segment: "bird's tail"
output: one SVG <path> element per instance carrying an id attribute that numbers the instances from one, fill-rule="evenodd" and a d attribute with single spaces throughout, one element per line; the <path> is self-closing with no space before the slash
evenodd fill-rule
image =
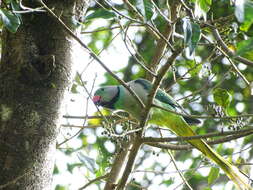
<path id="1" fill-rule="evenodd" d="M 218 165 L 235 184 L 238 190 L 253 190 L 248 183 L 248 178 L 235 166 L 221 156 L 212 149 L 204 140 L 200 139 L 191 139 L 193 140 L 188 140 L 188 142 L 200 151 L 207 157 Z M 169 128 L 175 133 L 179 136 L 185 137 L 186 136 L 192 136 L 196 135 L 196 134 L 183 118 L 173 113 L 171 113 L 158 109 L 153 113 L 157 113 L 157 115 L 153 114 L 153 116 L 150 121 L 150 123 L 152 123 Z"/>
<path id="2" fill-rule="evenodd" d="M 249 180 L 248 179 L 237 167 L 233 165 L 213 150 L 207 143 L 202 140 L 196 139 L 198 140 L 189 140 L 190 145 L 191 144 L 199 150 L 218 165 L 219 165 L 229 178 L 233 181 L 236 186 L 238 190 L 252 190 L 252 189 L 248 183 Z"/>

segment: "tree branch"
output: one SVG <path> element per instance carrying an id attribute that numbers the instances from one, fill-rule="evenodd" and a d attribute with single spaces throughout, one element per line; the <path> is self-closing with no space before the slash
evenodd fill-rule
<path id="1" fill-rule="evenodd" d="M 155 104 L 152 104 L 152 106 L 163 110 L 166 111 L 179 115 L 180 115 L 184 117 L 198 118 L 201 119 L 221 119 L 226 120 L 236 118 L 249 117 L 253 117 L 253 114 L 244 114 L 236 116 L 222 116 L 224 117 L 216 116 L 209 115 L 205 116 L 191 115 L 190 115 L 182 113 L 181 113 L 174 111 L 168 109 Z"/>
<path id="2" fill-rule="evenodd" d="M 110 172 L 108 175 L 108 179 L 105 186 L 104 190 L 113 190 L 118 189 L 118 185 L 121 184 L 120 186 L 122 186 L 123 185 L 121 181 L 122 177 L 126 174 L 123 174 L 127 172 L 128 174 L 129 175 L 127 167 L 132 167 L 127 165 L 132 163 L 132 165 L 133 165 L 135 157 L 139 148 L 141 144 L 137 144 L 136 145 L 137 141 L 135 142 L 133 141 L 132 143 L 127 142 L 123 148 L 117 155 L 115 159 Z"/>
<path id="3" fill-rule="evenodd" d="M 118 188 L 117 186 L 117 190 L 121 190 L 126 188 L 126 184 L 130 174 L 132 171 L 134 166 L 134 162 L 135 162 L 138 152 L 142 143 L 141 144 L 141 140 L 139 136 L 136 136 L 134 140 L 133 138 L 133 144 L 131 148 L 129 157 L 126 165 L 128 166 L 126 167 L 120 182 Z"/>
<path id="4" fill-rule="evenodd" d="M 226 52 L 227 55 L 232 57 L 236 60 L 245 64 L 249 66 L 253 66 L 253 62 L 247 59 L 240 56 L 236 56 L 235 52 L 231 51 L 222 39 L 217 29 L 213 28 L 212 32 L 214 37 L 224 52 Z"/>
<path id="5" fill-rule="evenodd" d="M 249 127 L 249 128 L 236 131 L 231 131 L 219 132 L 215 132 L 202 135 L 187 136 L 183 137 L 171 137 L 163 138 L 147 137 L 143 137 L 142 140 L 143 143 L 163 142 L 180 141 L 186 141 L 196 139 L 204 139 L 214 137 L 226 136 L 231 135 L 247 134 L 253 134 L 253 127 Z"/>
<path id="6" fill-rule="evenodd" d="M 194 148 L 193 146 L 189 145 L 182 145 L 168 144 L 161 143 L 155 142 L 148 142 L 150 143 L 145 143 L 145 144 L 159 148 L 165 149 L 178 150 L 190 150 Z M 207 144 L 212 145 L 228 142 L 231 142 L 229 141 L 233 140 L 250 135 L 252 135 L 253 133 L 252 131 L 248 131 L 240 134 L 235 134 L 230 136 L 215 140 L 207 141 L 206 140 Z M 176 141 L 180 141 L 179 138 L 178 140 L 174 140 Z M 186 137 L 181 137 L 184 138 L 188 138 Z M 177 138 L 176 136 L 175 138 Z"/>
<path id="7" fill-rule="evenodd" d="M 48 7 L 47 6 L 42 0 L 39 0 L 40 4 L 45 8 L 50 15 L 58 21 L 58 22 L 68 34 L 76 40 L 84 49 L 88 51 L 89 55 L 101 65 L 110 75 L 126 88 L 134 98 L 135 98 L 142 108 L 145 108 L 145 106 L 143 102 L 141 100 L 131 88 L 122 80 L 107 67 L 100 59 L 96 54 L 92 52 L 92 51 L 88 46 L 83 43 L 81 39 L 77 37 L 65 23 Z"/>
<path id="8" fill-rule="evenodd" d="M 100 180 L 104 179 L 108 177 L 108 174 L 104 174 L 106 175 L 100 176 L 90 181 L 86 184 L 78 189 L 78 190 L 82 190 L 85 189 L 92 184 L 97 181 Z"/>
<path id="9" fill-rule="evenodd" d="M 172 2 L 170 6 L 170 10 L 169 19 L 173 21 L 173 22 L 167 22 L 167 25 L 165 26 L 165 30 L 162 35 L 163 35 L 165 39 L 169 40 L 171 36 L 172 32 L 173 34 L 174 28 L 176 23 L 174 21 L 177 19 L 178 13 L 178 8 L 179 10 L 181 6 L 182 5 L 177 2 L 173 1 Z M 165 40 L 161 38 L 162 39 L 159 39 L 156 46 L 154 55 L 153 56 L 150 64 L 154 71 L 156 68 L 160 61 L 162 57 L 163 56 L 167 46 L 167 44 Z"/>
<path id="10" fill-rule="evenodd" d="M 198 115 L 192 115 L 186 114 L 188 115 L 181 113 L 170 110 L 167 109 L 157 105 L 153 104 L 152 106 L 156 107 L 160 109 L 162 109 L 169 112 L 179 115 L 184 116 L 195 118 L 204 119 L 219 119 L 224 120 L 231 119 L 242 118 L 249 117 L 253 117 L 253 114 L 243 114 L 235 116 L 223 116 L 223 117 L 208 115 L 204 116 Z M 63 118 L 70 119 L 102 119 L 104 118 L 100 116 L 79 116 L 63 115 Z M 116 119 L 121 117 L 114 115 L 110 115 L 108 116 L 103 116 L 106 118 L 111 118 Z"/>

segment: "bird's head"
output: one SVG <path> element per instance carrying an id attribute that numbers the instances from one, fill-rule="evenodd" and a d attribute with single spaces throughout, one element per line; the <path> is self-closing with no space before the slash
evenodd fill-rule
<path id="1" fill-rule="evenodd" d="M 95 91 L 92 101 L 93 99 L 94 104 L 98 106 L 102 106 L 107 108 L 114 109 L 114 105 L 117 100 L 118 100 L 120 91 L 118 86 L 104 86 L 106 87 L 102 87 L 96 90 L 96 93 Z"/>

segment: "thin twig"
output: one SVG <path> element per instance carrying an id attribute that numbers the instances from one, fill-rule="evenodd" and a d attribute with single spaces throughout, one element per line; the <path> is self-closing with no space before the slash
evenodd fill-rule
<path id="1" fill-rule="evenodd" d="M 88 128 L 94 129 L 102 126 L 100 125 L 81 125 L 83 126 L 74 125 L 66 124 L 62 124 L 61 127 L 77 128 L 85 129 Z"/>
<path id="2" fill-rule="evenodd" d="M 63 118 L 70 119 L 87 119 L 85 118 L 90 119 L 100 119 L 103 117 L 101 116 L 75 116 L 67 115 L 63 115 Z M 104 116 L 107 117 L 109 116 Z M 110 117 L 112 117 L 111 115 Z"/>
<path id="3" fill-rule="evenodd" d="M 194 20 L 195 16 L 191 8 L 189 7 L 188 6 L 184 1 L 185 0 L 180 0 L 181 3 L 186 10 L 189 14 L 191 17 L 192 18 L 193 18 Z"/>
<path id="4" fill-rule="evenodd" d="M 168 40 L 160 33 L 158 29 L 147 23 L 145 23 L 142 21 L 137 20 L 127 16 L 121 13 L 115 8 L 106 0 L 104 0 L 110 7 L 114 12 L 123 17 L 135 23 L 135 22 L 140 24 L 144 24 L 143 25 L 148 27 L 147 29 L 152 35 L 153 36 L 157 39 L 158 39 L 162 38 L 167 44 L 170 48 L 173 53 L 174 49 Z"/>
<path id="5" fill-rule="evenodd" d="M 120 26 L 116 26 L 112 27 L 102 27 L 98 29 L 91 31 L 82 31 L 81 34 L 87 34 L 99 32 L 106 31 L 108 30 L 111 31 L 115 29 L 120 29 Z M 129 27 L 141 27 L 144 25 L 140 24 L 130 24 Z"/>
<path id="6" fill-rule="evenodd" d="M 83 127 L 81 128 L 73 135 L 69 138 L 66 139 L 62 142 L 58 144 L 57 143 L 57 147 L 58 149 L 61 145 L 66 143 L 71 140 L 82 132 L 85 128 Z M 94 89 L 95 79 L 93 81 L 92 88 L 91 86 L 91 90 L 89 93 L 86 87 L 85 88 L 85 84 L 81 77 L 81 76 L 78 72 L 77 75 L 79 78 L 79 79 L 81 82 L 82 87 L 87 91 L 85 92 L 89 95 L 92 93 L 93 89 Z M 86 107 L 85 114 L 87 116 L 88 114 L 88 101 L 90 97 L 91 96 L 88 96 L 87 99 L 85 109 Z M 84 119 L 83 123 L 83 125 L 84 127 L 87 120 L 87 117 Z"/>
<path id="7" fill-rule="evenodd" d="M 178 99 L 176 99 L 176 103 L 177 102 L 181 100 L 186 99 L 190 97 L 195 96 L 195 95 L 200 93 L 201 91 L 206 90 L 208 86 L 212 80 L 215 76 L 214 74 L 212 77 L 205 82 L 205 84 L 203 84 L 201 88 L 195 91 L 190 94 Z M 225 76 L 223 79 L 225 80 Z"/>
<path id="8" fill-rule="evenodd" d="M 128 51 L 131 55 L 143 69 L 152 75 L 152 76 L 156 77 L 156 74 L 152 71 L 146 66 L 145 67 L 145 63 L 143 63 L 137 58 L 135 54 L 132 53 L 128 46 L 128 42 L 135 51 L 136 54 L 140 56 L 140 55 L 134 46 L 132 41 L 127 34 L 127 30 L 125 33 L 124 27 L 121 25 L 122 32 L 124 33 L 124 37 L 123 41 Z M 129 28 L 128 26 L 127 29 Z"/>
<path id="9" fill-rule="evenodd" d="M 23 13 L 38 12 L 45 12 L 47 11 L 43 10 L 42 11 L 43 7 L 31 8 L 23 5 L 22 0 L 20 0 L 19 3 L 20 8 L 24 10 L 25 11 L 15 11 L 15 13 L 20 13 L 18 14 Z"/>
<path id="10" fill-rule="evenodd" d="M 126 88 L 134 98 L 135 98 L 142 108 L 145 108 L 145 106 L 143 102 L 141 100 L 131 88 L 122 80 L 107 67 L 100 59 L 96 54 L 92 52 L 92 51 L 88 46 L 83 43 L 81 39 L 77 37 L 65 23 L 48 7 L 47 6 L 42 0 L 39 0 L 40 4 L 44 6 L 44 7 L 50 15 L 58 21 L 58 22 L 68 34 L 76 40 L 82 47 L 88 51 L 89 55 L 97 61 L 110 75 Z"/>
<path id="11" fill-rule="evenodd" d="M 18 14 L 24 14 L 38 12 L 47 12 L 45 10 L 37 9 L 38 8 L 30 10 L 18 11 L 12 10 L 13 13 Z"/>
<path id="12" fill-rule="evenodd" d="M 104 190 L 113 190 L 117 188 L 117 186 L 121 179 L 124 171 L 126 170 L 127 165 L 127 161 L 128 161 L 131 149 L 132 149 L 133 143 L 129 142 L 123 144 L 122 151 L 119 152 L 116 157 L 113 164 L 109 174 L 108 175 L 108 179 L 105 185 Z"/>
<path id="13" fill-rule="evenodd" d="M 160 84 L 162 81 L 165 75 L 170 67 L 173 63 L 174 61 L 180 53 L 181 53 L 182 49 L 179 49 L 174 52 L 168 60 L 166 64 L 158 71 L 158 74 L 155 81 L 154 82 L 153 86 L 149 94 L 147 102 L 146 109 L 144 109 L 142 116 L 141 122 L 140 123 L 140 127 L 144 129 L 144 126 L 145 128 L 147 122 L 150 110 L 153 105 L 153 100 L 155 96 L 157 91 L 159 88 Z M 143 130 L 142 134 L 144 134 L 144 130 Z"/>
<path id="14" fill-rule="evenodd" d="M 78 189 L 78 190 L 82 190 L 87 188 L 87 187 L 100 180 L 105 179 L 108 177 L 108 174 L 104 174 L 106 175 L 100 176 L 90 181 L 86 184 Z"/>
<path id="15" fill-rule="evenodd" d="M 160 105 L 152 104 L 152 106 L 163 110 L 166 111 L 179 115 L 183 116 L 184 117 L 198 118 L 201 119 L 222 119 L 226 120 L 236 118 L 249 117 L 253 117 L 253 114 L 245 114 L 234 116 L 224 116 L 222 117 L 209 115 L 205 116 L 191 115 L 185 114 L 170 110 L 164 107 L 158 106 Z"/>
<path id="16" fill-rule="evenodd" d="M 156 49 L 153 56 L 150 64 L 152 68 L 152 70 L 155 70 L 157 67 L 161 59 L 164 55 L 165 49 L 166 51 L 167 45 L 168 45 L 164 39 L 159 39 L 161 40 L 158 40 L 155 50 Z M 169 40 L 174 30 L 175 23 L 174 23 L 168 22 L 170 23 L 166 23 L 165 29 L 163 33 L 162 34 L 166 40 Z M 171 5 L 169 13 L 169 19 L 172 19 L 170 20 L 175 21 L 177 18 L 178 11 L 178 7 L 180 7 L 178 3 L 175 3 Z"/>
<path id="17" fill-rule="evenodd" d="M 181 171 L 179 169 L 176 163 L 176 161 L 171 152 L 171 150 L 167 150 L 168 153 L 170 157 L 175 168 L 183 181 L 184 184 L 191 190 L 193 190 L 189 183 L 188 182 L 185 178 Z"/>
<path id="18" fill-rule="evenodd" d="M 145 143 L 145 144 L 159 148 L 165 149 L 178 150 L 190 150 L 196 148 L 191 145 L 182 145 L 167 143 L 166 144 L 162 143 L 155 143 L 151 142 L 153 143 Z M 219 144 L 227 142 L 231 142 L 229 141 L 237 139 L 250 135 L 252 135 L 252 131 L 248 132 L 247 132 L 240 134 L 235 134 L 230 136 L 215 140 L 210 141 L 206 141 L 207 144 L 212 145 Z"/>
<path id="19" fill-rule="evenodd" d="M 85 68 L 81 71 L 83 72 L 80 72 L 81 77 L 82 75 L 94 60 L 93 58 L 86 64 Z M 121 32 L 118 32 L 117 34 L 112 37 L 112 39 L 109 39 L 111 40 L 107 43 L 110 44 L 114 41 L 112 40 L 115 40 L 117 37 Z M 109 45 L 105 47 L 100 50 L 97 54 L 98 57 L 105 49 L 108 49 L 106 48 L 110 46 Z"/>
<path id="20" fill-rule="evenodd" d="M 237 73 L 243 80 L 246 84 L 248 86 L 250 86 L 250 83 L 247 79 L 240 71 L 229 56 L 225 54 L 224 54 L 232 66 L 233 68 Z"/>
<path id="21" fill-rule="evenodd" d="M 133 139 L 133 142 L 130 150 L 129 150 L 130 152 L 126 166 L 128 166 L 125 169 L 119 184 L 118 183 L 118 187 L 115 189 L 120 190 L 125 189 L 126 184 L 129 177 L 129 175 L 132 171 L 134 166 L 134 163 L 136 159 L 138 152 L 142 143 L 141 144 L 140 138 L 141 137 L 137 136 Z"/>
<path id="22" fill-rule="evenodd" d="M 253 127 L 248 127 L 248 128 L 236 131 L 232 131 L 218 132 L 208 133 L 203 135 L 199 135 L 180 137 L 169 137 L 163 138 L 147 137 L 143 137 L 142 139 L 143 143 L 158 142 L 163 142 L 180 141 L 186 141 L 196 139 L 204 139 L 214 137 L 224 136 L 233 135 L 245 134 L 249 134 L 253 133 Z"/>
<path id="23" fill-rule="evenodd" d="M 167 23 L 172 24 L 172 21 L 165 15 L 164 14 L 156 4 L 154 1 L 155 0 L 151 0 L 152 5 L 154 6 L 156 11 L 160 14 Z"/>
<path id="24" fill-rule="evenodd" d="M 253 66 L 253 62 L 247 59 L 240 56 L 236 56 L 235 53 L 236 52 L 231 51 L 222 39 L 217 29 L 213 28 L 212 32 L 214 37 L 222 49 L 222 50 L 226 52 L 228 56 L 232 57 L 236 60 L 241 62 L 249 66 Z"/>
<path id="25" fill-rule="evenodd" d="M 146 170 L 135 170 L 131 173 L 154 173 L 158 175 L 160 174 L 161 175 L 167 174 L 168 175 L 178 173 L 178 172 L 177 170 L 173 171 L 165 172 L 166 171 L 162 171 Z M 189 169 L 181 169 L 181 170 L 179 169 L 180 172 L 188 172 L 194 170 L 196 170 L 196 168 L 191 168 Z M 200 168 L 204 168 L 207 166 L 201 166 L 203 167 L 198 167 Z"/>
<path id="26" fill-rule="evenodd" d="M 139 12 L 134 5 L 132 5 L 128 0 L 124 0 L 122 1 L 126 4 L 130 11 L 131 12 L 139 19 L 140 19 L 143 23 L 145 19 L 144 18 Z"/>
<path id="27" fill-rule="evenodd" d="M 193 190 L 189 183 L 188 182 L 185 178 L 181 171 L 179 169 L 176 163 L 176 161 L 173 155 L 172 154 L 171 150 L 167 150 L 168 153 L 174 166 L 182 180 L 187 187 L 191 190 Z M 160 130 L 159 131 L 159 132 L 162 138 L 163 138 L 163 136 Z"/>
<path id="28" fill-rule="evenodd" d="M 128 135 L 130 135 L 137 132 L 141 130 L 141 128 L 137 128 L 137 129 L 130 130 L 123 133 L 119 135 L 117 134 L 110 134 L 110 136 L 115 137 L 124 137 Z"/>
<path id="29" fill-rule="evenodd" d="M 235 55 L 235 53 L 228 48 L 225 43 L 220 36 L 219 33 L 217 29 L 213 29 L 213 34 L 215 38 L 218 42 L 218 44 L 222 47 L 216 47 L 229 61 L 233 68 L 237 73 L 244 81 L 249 87 L 250 85 L 250 84 L 248 80 L 246 78 L 239 70 L 230 57 L 234 57 Z"/>

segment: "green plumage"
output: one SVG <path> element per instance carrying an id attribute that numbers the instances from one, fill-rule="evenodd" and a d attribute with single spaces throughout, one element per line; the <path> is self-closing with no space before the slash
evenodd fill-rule
<path id="1" fill-rule="evenodd" d="M 96 101 L 93 101 L 97 104 L 108 108 L 112 108 L 118 110 L 124 110 L 130 113 L 134 117 L 138 120 L 140 120 L 142 111 L 141 107 L 135 98 L 131 95 L 127 89 L 121 85 L 117 86 L 111 86 L 105 87 L 98 89 L 95 93 Z M 192 136 L 196 135 L 196 134 L 189 125 L 190 124 L 199 122 L 198 120 L 188 117 L 184 118 L 180 115 L 157 108 L 152 108 L 149 121 L 149 123 L 168 128 L 170 129 L 179 136 Z M 196 139 L 192 140 L 188 140 L 189 143 L 203 153 L 207 157 L 213 161 L 222 168 L 227 175 L 235 184 L 238 189 L 243 190 L 248 190 L 252 189 L 247 183 L 247 179 L 237 168 L 222 157 L 218 154 L 204 141 L 200 139 Z M 152 88 L 152 84 L 148 81 L 143 79 L 138 79 L 127 83 L 130 87 L 138 96 L 143 102 L 145 105 L 147 102 L 148 96 Z M 161 107 L 165 108 L 169 110 L 176 111 L 177 104 L 173 98 L 160 89 L 159 88 L 156 95 L 153 103 Z"/>

